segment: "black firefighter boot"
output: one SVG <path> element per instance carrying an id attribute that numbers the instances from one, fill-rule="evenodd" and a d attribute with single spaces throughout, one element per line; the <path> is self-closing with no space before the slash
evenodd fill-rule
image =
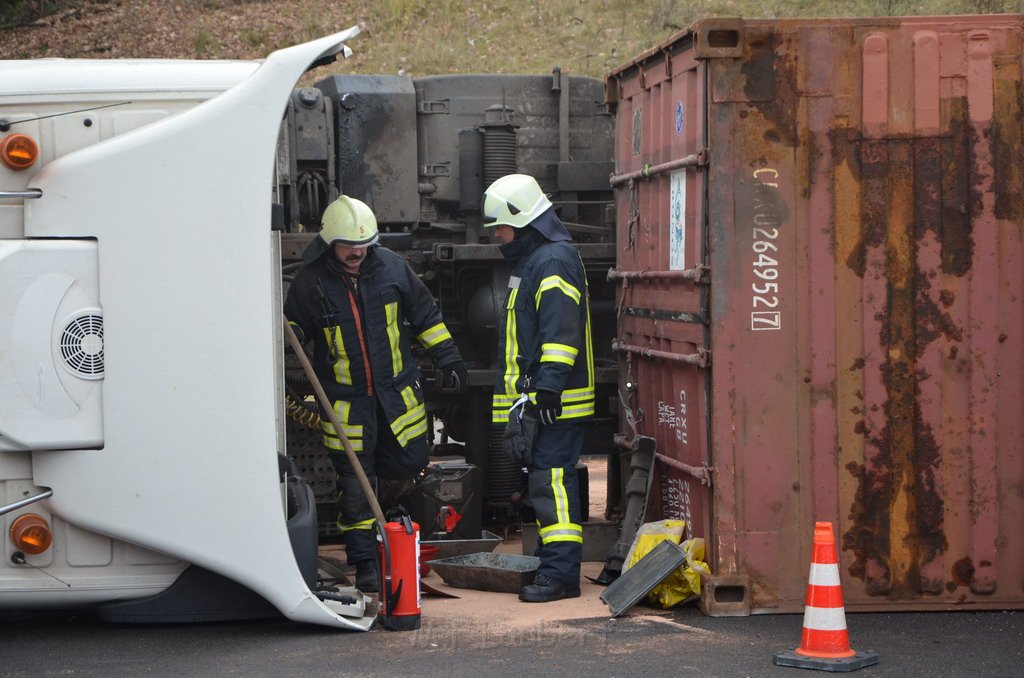
<path id="1" fill-rule="evenodd" d="M 556 581 L 542 574 L 537 574 L 533 583 L 522 588 L 519 594 L 519 600 L 526 602 L 548 602 L 566 598 L 573 598 L 581 596 L 579 586 Z"/>
<path id="2" fill-rule="evenodd" d="M 374 593 L 379 592 L 380 586 L 380 573 L 376 558 L 360 561 L 355 563 L 356 571 L 356 578 L 355 585 L 358 590 L 364 593 Z"/>

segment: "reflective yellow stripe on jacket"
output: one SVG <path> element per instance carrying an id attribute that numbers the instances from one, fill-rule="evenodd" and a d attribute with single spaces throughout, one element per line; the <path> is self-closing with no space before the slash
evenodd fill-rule
<path id="1" fill-rule="evenodd" d="M 588 296 L 586 303 L 585 354 L 587 374 L 587 387 L 563 391 L 561 400 L 563 407 L 563 412 L 559 419 L 590 416 L 595 414 L 595 372 L 591 326 L 591 319 Z"/>
<path id="2" fill-rule="evenodd" d="M 355 452 L 363 451 L 363 427 L 359 425 L 349 425 L 351 402 L 340 400 L 334 403 L 334 409 L 342 426 L 343 431 Z M 333 425 L 327 420 L 322 420 L 321 425 L 323 436 L 323 442 L 326 447 L 333 450 L 343 451 L 344 449 Z"/>
<path id="3" fill-rule="evenodd" d="M 506 331 L 505 344 L 506 352 L 504 357 L 506 369 L 503 381 L 506 394 L 515 394 L 517 390 L 516 383 L 520 375 L 520 370 L 517 359 L 518 355 L 518 344 L 515 303 L 520 289 L 514 288 L 510 293 L 506 308 Z"/>
<path id="4" fill-rule="evenodd" d="M 416 338 L 424 348 L 429 349 L 443 341 L 452 339 L 452 336 L 446 326 L 442 323 L 439 323 L 419 334 Z"/>
<path id="5" fill-rule="evenodd" d="M 578 305 L 581 299 L 581 294 L 579 290 L 560 276 L 555 275 L 546 277 L 541 281 L 535 294 L 535 299 L 536 307 L 539 311 L 542 296 L 544 292 L 553 289 L 558 289 L 571 298 Z"/>
<path id="6" fill-rule="evenodd" d="M 401 446 L 405 447 L 410 441 L 417 437 L 427 435 L 427 419 L 424 404 L 418 402 L 412 387 L 404 387 L 401 392 L 403 400 L 406 406 L 406 412 L 390 424 L 393 433 Z"/>
<path id="7" fill-rule="evenodd" d="M 392 302 L 385 305 L 385 309 L 387 326 L 387 333 L 389 341 L 393 370 L 392 376 L 396 375 L 402 370 L 403 364 L 400 341 L 400 332 L 398 314 L 398 302 Z"/>
<path id="8" fill-rule="evenodd" d="M 595 415 L 595 389 L 592 386 L 566 390 L 561 393 L 562 413 L 558 418 L 559 421 L 569 419 L 591 416 Z M 504 423 L 508 421 L 508 411 L 521 396 L 517 394 L 512 395 L 495 393 L 492 400 L 492 423 Z M 531 391 L 528 395 L 531 402 L 536 402 L 536 391 Z"/>
<path id="9" fill-rule="evenodd" d="M 336 326 L 323 329 L 327 340 L 327 344 L 330 353 L 329 358 L 333 361 L 333 370 L 335 381 L 340 384 L 347 385 L 353 385 L 350 363 L 350 360 L 345 349 L 340 327 Z"/>
<path id="10" fill-rule="evenodd" d="M 566 344 L 552 343 L 543 343 L 540 362 L 557 362 L 572 366 L 574 365 L 579 350 Z"/>

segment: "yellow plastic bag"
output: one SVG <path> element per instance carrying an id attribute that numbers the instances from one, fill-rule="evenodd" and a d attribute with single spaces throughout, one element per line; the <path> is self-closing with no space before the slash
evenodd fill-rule
<path id="1" fill-rule="evenodd" d="M 705 546 L 703 538 L 692 538 L 680 544 L 686 556 L 686 564 L 673 572 L 647 595 L 648 603 L 656 607 L 668 608 L 678 604 L 700 593 L 700 574 L 711 574 L 709 566 L 704 562 L 705 554 Z M 624 571 L 636 563 L 661 542 L 667 539 L 679 545 L 685 530 L 685 522 L 681 520 L 664 520 L 642 525 L 626 558 Z"/>
<path id="2" fill-rule="evenodd" d="M 632 545 L 626 555 L 623 573 L 634 565 L 661 542 L 667 539 L 672 541 L 672 543 L 679 544 L 685 531 L 686 523 L 682 520 L 662 520 L 643 524 L 638 529 Z"/>
<path id="3" fill-rule="evenodd" d="M 684 541 L 681 546 L 685 553 L 687 560 L 686 564 L 673 572 L 660 584 L 648 594 L 648 602 L 655 607 L 668 608 L 700 594 L 700 574 L 712 574 L 709 567 L 704 561 L 705 545 L 702 537 Z"/>

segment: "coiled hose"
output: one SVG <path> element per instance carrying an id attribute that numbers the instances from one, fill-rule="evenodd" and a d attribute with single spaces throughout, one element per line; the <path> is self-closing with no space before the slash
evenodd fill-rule
<path id="1" fill-rule="evenodd" d="M 316 429 L 320 427 L 321 420 L 317 406 L 313 403 L 307 401 L 300 395 L 289 385 L 285 382 L 285 406 L 287 415 L 297 423 L 306 428 L 312 429 Z"/>

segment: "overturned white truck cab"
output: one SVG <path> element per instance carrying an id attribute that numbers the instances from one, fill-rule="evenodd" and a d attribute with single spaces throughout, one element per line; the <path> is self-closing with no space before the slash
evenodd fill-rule
<path id="1" fill-rule="evenodd" d="M 372 602 L 360 593 L 316 593 L 316 526 L 311 493 L 279 460 L 284 444 L 281 397 L 282 357 L 278 236 L 271 227 L 276 148 L 283 112 L 297 79 L 313 64 L 347 50 L 344 43 L 359 31 L 352 29 L 250 62 L 38 60 L 0 63 L 0 312 L 0 555 L 0 609 L 93 606 L 113 620 L 179 621 L 239 617 L 268 604 L 292 620 L 365 631 L 373 622 Z"/>

